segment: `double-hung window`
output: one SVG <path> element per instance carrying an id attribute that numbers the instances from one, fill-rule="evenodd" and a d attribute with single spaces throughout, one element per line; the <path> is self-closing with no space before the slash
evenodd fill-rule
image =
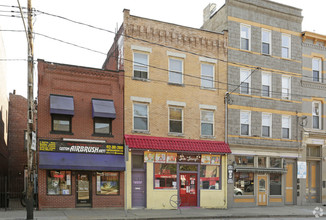
<path id="1" fill-rule="evenodd" d="M 282 58 L 285 58 L 290 59 L 291 57 L 291 36 L 287 34 L 282 34 Z"/>
<path id="2" fill-rule="evenodd" d="M 148 105 L 146 104 L 138 103 L 134 103 L 133 106 L 133 128 L 134 130 L 143 131 L 148 131 Z"/>
<path id="3" fill-rule="evenodd" d="M 213 136 L 214 130 L 214 111 L 205 110 L 201 110 L 201 135 L 204 136 Z"/>
<path id="4" fill-rule="evenodd" d="M 250 86 L 251 76 L 250 78 L 251 71 L 248 69 L 240 69 L 240 84 L 241 82 L 240 89 L 240 93 L 243 94 L 249 94 L 250 92 Z"/>
<path id="5" fill-rule="evenodd" d="M 181 59 L 169 58 L 169 83 L 178 84 L 183 84 L 183 60 Z"/>
<path id="6" fill-rule="evenodd" d="M 177 107 L 169 107 L 169 132 L 172 133 L 177 133 L 182 134 L 183 132 L 183 108 Z"/>
<path id="7" fill-rule="evenodd" d="M 269 73 L 263 72 L 262 75 L 262 96 L 267 97 L 271 97 L 271 74 Z"/>
<path id="8" fill-rule="evenodd" d="M 214 65 L 210 64 L 206 64 L 202 63 L 201 66 L 201 87 L 208 88 L 214 88 Z"/>
<path id="9" fill-rule="evenodd" d="M 114 105 L 114 101 L 112 100 L 97 99 L 93 98 L 92 101 L 92 112 L 94 124 L 94 136 L 112 136 L 112 122 L 116 117 L 116 113 Z"/>
<path id="10" fill-rule="evenodd" d="M 321 102 L 316 101 L 312 103 L 312 110 L 313 124 L 313 128 L 316 129 L 321 129 Z"/>
<path id="11" fill-rule="evenodd" d="M 269 113 L 262 113 L 262 136 L 265 137 L 271 137 L 271 129 L 272 119 L 272 115 Z"/>
<path id="12" fill-rule="evenodd" d="M 282 76 L 282 99 L 290 100 L 291 88 L 291 77 L 287 76 Z"/>
<path id="13" fill-rule="evenodd" d="M 271 54 L 271 32 L 270 30 L 262 29 L 262 54 L 272 55 Z"/>
<path id="14" fill-rule="evenodd" d="M 285 139 L 290 139 L 290 135 L 291 121 L 291 116 L 283 115 L 282 118 L 282 138 Z"/>
<path id="15" fill-rule="evenodd" d="M 312 67 L 313 77 L 313 81 L 317 82 L 321 82 L 321 59 L 319 58 L 313 58 L 312 61 Z"/>
<path id="16" fill-rule="evenodd" d="M 250 111 L 240 111 L 240 131 L 241 129 L 240 134 L 243 135 L 250 135 L 250 126 L 251 116 Z"/>
<path id="17" fill-rule="evenodd" d="M 74 114 L 74 100 L 72 96 L 54 95 L 50 94 L 50 111 L 52 119 L 51 132 L 54 133 L 61 133 L 72 134 L 72 118 Z"/>
<path id="18" fill-rule="evenodd" d="M 250 50 L 250 45 L 251 41 L 250 43 L 251 33 L 251 26 L 249 25 L 241 24 L 240 27 L 240 49 L 246 50 Z"/>
<path id="19" fill-rule="evenodd" d="M 134 52 L 134 60 L 133 64 L 134 78 L 143 79 L 148 79 L 148 54 L 142 53 Z"/>

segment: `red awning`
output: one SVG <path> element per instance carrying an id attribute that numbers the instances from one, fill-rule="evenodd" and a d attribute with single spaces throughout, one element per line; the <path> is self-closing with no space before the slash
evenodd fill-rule
<path id="1" fill-rule="evenodd" d="M 183 152 L 210 153 L 231 153 L 231 151 L 228 144 L 224 142 L 218 141 L 197 140 L 189 139 L 174 138 L 158 137 L 149 136 L 131 135 L 125 135 L 125 141 L 127 146 L 131 149 L 139 149 L 144 150 L 163 151 Z"/>

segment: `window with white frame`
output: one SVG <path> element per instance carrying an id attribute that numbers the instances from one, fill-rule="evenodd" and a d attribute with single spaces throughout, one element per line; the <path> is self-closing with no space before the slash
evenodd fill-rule
<path id="1" fill-rule="evenodd" d="M 267 97 L 271 97 L 271 74 L 266 72 L 262 72 L 262 96 Z"/>
<path id="2" fill-rule="evenodd" d="M 183 132 L 183 108 L 177 107 L 169 107 L 169 132 L 172 133 L 178 133 L 182 134 Z"/>
<path id="3" fill-rule="evenodd" d="M 291 90 L 291 77 L 287 76 L 282 76 L 282 99 L 290 100 Z"/>
<path id="4" fill-rule="evenodd" d="M 201 66 L 201 86 L 207 88 L 214 88 L 214 65 L 210 64 L 202 63 Z"/>
<path id="5" fill-rule="evenodd" d="M 244 50 L 250 50 L 250 46 L 251 30 L 251 26 L 249 25 L 241 24 L 240 27 L 241 36 L 240 39 L 241 37 L 240 41 L 241 40 L 240 44 L 240 48 Z"/>
<path id="6" fill-rule="evenodd" d="M 214 111 L 206 110 L 201 110 L 201 135 L 204 136 L 213 136 L 214 130 Z"/>
<path id="7" fill-rule="evenodd" d="M 313 124 L 313 128 L 316 129 L 321 129 L 321 102 L 317 101 L 313 102 L 312 103 L 312 110 Z"/>
<path id="8" fill-rule="evenodd" d="M 262 29 L 262 54 L 266 54 L 270 55 L 271 53 L 271 32 L 270 30 Z"/>
<path id="9" fill-rule="evenodd" d="M 282 138 L 285 139 L 290 139 L 290 135 L 291 121 L 291 116 L 286 115 L 282 115 Z"/>
<path id="10" fill-rule="evenodd" d="M 312 67 L 313 77 L 313 81 L 317 82 L 321 82 L 321 59 L 319 58 L 313 58 L 312 61 Z"/>
<path id="11" fill-rule="evenodd" d="M 287 34 L 282 34 L 282 58 L 285 58 L 290 59 L 291 57 L 291 36 Z"/>
<path id="12" fill-rule="evenodd" d="M 184 83 L 183 82 L 183 60 L 179 59 L 171 58 L 169 58 L 169 83 L 180 84 Z"/>
<path id="13" fill-rule="evenodd" d="M 144 79 L 148 79 L 148 54 L 142 53 L 134 52 L 134 59 L 133 66 L 134 74 L 134 78 Z"/>
<path id="14" fill-rule="evenodd" d="M 240 93 L 243 94 L 249 94 L 250 92 L 250 86 L 251 76 L 250 78 L 251 71 L 248 69 L 240 69 L 240 84 L 241 82 L 240 89 Z"/>
<path id="15" fill-rule="evenodd" d="M 133 128 L 134 130 L 143 131 L 148 131 L 148 104 L 136 103 L 134 103 L 133 106 Z"/>
<path id="16" fill-rule="evenodd" d="M 251 112 L 249 111 L 240 111 L 240 131 L 241 129 L 240 134 L 243 135 L 250 135 L 250 131 L 251 117 Z"/>
<path id="17" fill-rule="evenodd" d="M 271 130 L 272 118 L 272 114 L 268 113 L 262 113 L 262 136 L 265 137 L 271 137 Z"/>

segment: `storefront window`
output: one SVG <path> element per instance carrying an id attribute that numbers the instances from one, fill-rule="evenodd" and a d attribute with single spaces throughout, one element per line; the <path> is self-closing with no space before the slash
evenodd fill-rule
<path id="1" fill-rule="evenodd" d="M 155 170 L 154 168 L 155 182 L 154 188 L 157 189 L 176 189 L 177 185 L 177 165 L 175 164 L 154 164 Z"/>
<path id="2" fill-rule="evenodd" d="M 253 168 L 254 164 L 254 157 L 252 156 L 235 156 L 235 161 L 238 166 L 252 166 Z"/>
<path id="3" fill-rule="evenodd" d="M 282 186 L 282 175 L 280 174 L 272 174 L 274 173 L 270 174 L 270 195 L 280 195 L 283 193 L 281 192 Z"/>
<path id="4" fill-rule="evenodd" d="M 182 171 L 197 171 L 198 167 L 197 165 L 180 165 L 179 170 Z"/>
<path id="5" fill-rule="evenodd" d="M 219 170 L 219 166 L 207 165 L 201 165 L 200 170 L 200 188 L 203 189 L 220 189 L 220 179 Z"/>
<path id="6" fill-rule="evenodd" d="M 234 195 L 239 195 L 237 196 L 244 195 L 254 195 L 254 173 L 235 172 L 234 175 Z"/>
<path id="7" fill-rule="evenodd" d="M 262 168 L 266 168 L 266 157 L 258 157 L 258 167 Z"/>
<path id="8" fill-rule="evenodd" d="M 272 158 L 271 156 L 270 161 L 270 167 L 273 168 L 282 168 L 282 159 L 280 158 Z"/>
<path id="9" fill-rule="evenodd" d="M 119 195 L 119 172 L 97 172 L 97 194 L 100 195 Z"/>
<path id="10" fill-rule="evenodd" d="M 48 171 L 47 174 L 47 195 L 71 195 L 71 171 Z"/>

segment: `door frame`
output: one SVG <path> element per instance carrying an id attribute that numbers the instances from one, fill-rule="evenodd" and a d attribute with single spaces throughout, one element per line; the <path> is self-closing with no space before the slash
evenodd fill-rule
<path id="1" fill-rule="evenodd" d="M 257 206 L 265 206 L 265 205 L 259 205 L 259 179 L 260 177 L 264 177 L 266 181 L 265 180 L 265 184 L 266 188 L 265 186 L 266 199 L 266 206 L 268 206 L 269 204 L 269 177 L 268 179 L 269 175 L 265 174 L 261 175 L 257 175 L 257 185 L 256 187 L 257 195 L 256 199 L 257 197 Z"/>
<path id="2" fill-rule="evenodd" d="M 323 200 L 321 200 L 322 192 L 322 188 L 321 179 L 322 175 L 321 170 L 322 170 L 321 166 L 321 162 L 318 158 L 318 160 L 312 160 L 308 159 L 306 160 L 307 168 L 307 175 L 306 184 L 308 179 L 308 185 L 306 185 L 306 187 L 305 191 L 306 191 L 308 187 L 309 191 L 309 193 L 308 196 L 305 192 L 306 199 L 306 203 L 310 204 L 319 203 Z M 315 201 L 312 201 L 310 192 L 311 188 L 311 180 L 312 182 L 311 174 L 312 176 L 311 169 L 311 164 L 315 164 L 316 165 L 315 176 L 316 191 L 316 196 Z M 309 174 L 309 179 L 308 177 Z"/>
<path id="3" fill-rule="evenodd" d="M 86 171 L 75 171 L 75 191 L 76 197 L 75 206 L 77 207 L 79 206 L 92 207 L 92 199 L 93 195 L 92 190 L 92 176 L 93 178 L 92 172 Z M 78 203 L 78 175 L 87 175 L 89 180 L 89 203 Z"/>
<path id="4" fill-rule="evenodd" d="M 131 193 L 130 200 L 131 198 L 130 204 L 131 202 L 131 208 L 134 208 L 132 200 L 133 200 L 133 183 L 132 176 L 133 178 L 133 173 L 142 172 L 144 173 L 144 208 L 147 208 L 147 163 L 144 162 L 143 164 L 143 168 L 133 168 L 133 157 L 134 155 L 139 156 L 144 156 L 144 152 L 142 151 L 133 151 L 132 150 L 130 159 L 131 167 L 131 181 L 130 185 L 131 189 Z M 153 170 L 155 170 L 155 169 L 153 166 Z M 154 166 L 154 162 L 153 165 Z"/>

